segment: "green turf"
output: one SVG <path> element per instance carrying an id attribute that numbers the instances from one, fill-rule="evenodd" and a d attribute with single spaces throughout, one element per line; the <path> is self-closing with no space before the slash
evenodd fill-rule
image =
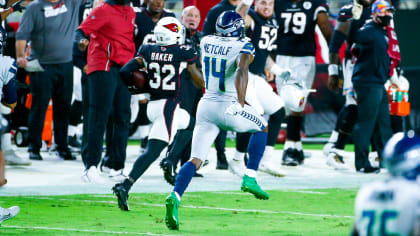
<path id="1" fill-rule="evenodd" d="M 115 197 L 108 195 L 80 195 L 43 197 L 37 196 L 1 197 L 1 206 L 6 207 L 18 204 L 21 208 L 20 214 L 14 218 L 4 222 L 0 228 L 0 235 L 112 235 L 101 232 L 88 232 L 92 231 L 103 231 L 128 232 L 179 235 L 342 235 L 349 235 L 353 219 L 345 216 L 353 216 L 353 206 L 356 190 L 330 189 L 310 190 L 314 193 L 291 191 L 268 191 L 271 200 L 264 201 L 255 199 L 252 195 L 236 192 L 202 192 L 186 193 L 181 201 L 180 214 L 180 231 L 171 231 L 166 228 L 164 221 L 164 201 L 167 194 L 131 194 L 129 200 L 130 212 L 123 212 L 118 209 Z M 7 228 L 7 226 L 29 227 L 26 229 Z M 205 206 L 210 208 L 192 208 L 186 206 Z M 246 212 L 239 210 L 258 210 L 258 212 Z M 34 227 L 45 227 L 57 229 L 38 229 Z M 294 213 L 316 214 L 312 215 L 294 214 Z"/>

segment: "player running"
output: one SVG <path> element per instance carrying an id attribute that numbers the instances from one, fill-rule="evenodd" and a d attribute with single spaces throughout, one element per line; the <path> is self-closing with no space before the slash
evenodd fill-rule
<path id="1" fill-rule="evenodd" d="M 264 152 L 267 139 L 267 122 L 259 115 L 257 111 L 245 103 L 245 98 L 248 81 L 248 67 L 254 58 L 255 50 L 254 46 L 244 38 L 244 21 L 240 15 L 233 11 L 226 11 L 218 17 L 216 25 L 217 35 L 210 35 L 203 38 L 200 44 L 202 57 L 202 64 L 205 77 L 206 91 L 197 108 L 197 119 L 193 134 L 191 159 L 183 165 L 176 179 L 174 190 L 166 199 L 166 213 L 165 222 L 169 229 L 179 229 L 178 210 L 180 199 L 195 173 L 206 159 L 212 144 L 220 130 L 232 130 L 238 132 L 253 132 L 248 148 L 249 159 L 241 187 L 242 191 L 249 192 L 259 199 L 268 199 L 269 195 L 260 188 L 256 181 L 258 166 Z"/>
<path id="2" fill-rule="evenodd" d="M 159 156 L 161 152 L 172 140 L 178 129 L 184 129 L 188 127 L 190 119 L 188 112 L 179 107 L 180 99 L 179 93 L 180 89 L 181 79 L 186 78 L 181 73 L 186 73 L 185 68 L 191 75 L 191 79 L 197 87 L 204 88 L 204 82 L 196 65 L 198 57 L 194 49 L 188 49 L 182 45 L 184 41 L 184 29 L 181 23 L 175 17 L 165 17 L 160 20 L 155 27 L 154 32 L 156 39 L 156 45 L 143 45 L 139 50 L 138 56 L 127 63 L 120 71 L 125 79 L 130 82 L 133 72 L 146 67 L 148 74 L 148 80 L 150 87 L 150 100 L 147 110 L 148 119 L 153 123 L 149 135 L 149 140 L 145 152 L 136 160 L 130 173 L 126 179 L 121 183 L 116 184 L 113 188 L 114 193 L 118 198 L 118 204 L 121 210 L 128 211 L 129 207 L 127 202 L 129 190 L 136 181 Z"/>

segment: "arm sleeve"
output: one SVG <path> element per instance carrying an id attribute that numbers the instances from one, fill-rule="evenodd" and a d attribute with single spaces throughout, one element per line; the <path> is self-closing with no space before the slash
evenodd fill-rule
<path id="1" fill-rule="evenodd" d="M 194 48 L 189 48 L 191 49 L 186 50 L 184 55 L 185 61 L 189 64 L 194 64 L 194 63 L 198 65 L 199 63 L 199 58 L 197 53 Z"/>
<path id="2" fill-rule="evenodd" d="M 353 16 L 352 11 L 352 5 L 345 5 L 347 6 L 342 7 L 339 12 L 338 14 L 337 21 L 342 22 L 350 21 L 351 20 Z"/>
<path id="3" fill-rule="evenodd" d="M 82 30 L 86 36 L 89 36 L 91 33 L 99 31 L 106 23 L 108 18 L 106 17 L 109 17 L 106 11 L 105 4 L 102 4 L 102 5 L 95 8 L 92 11 L 88 16 L 81 24 L 78 29 Z"/>
<path id="4" fill-rule="evenodd" d="M 13 78 L 5 85 L 4 85 L 2 90 L 3 94 L 3 101 L 8 104 L 12 104 L 16 102 L 17 102 L 16 84 L 16 82 L 14 78 Z"/>
<path id="5" fill-rule="evenodd" d="M 34 6 L 34 3 L 30 3 L 27 7 L 22 16 L 16 35 L 16 40 L 25 40 L 29 41 L 31 38 L 31 34 L 34 29 L 35 16 L 34 18 L 34 16 L 36 9 Z"/>
<path id="6" fill-rule="evenodd" d="M 240 53 L 253 55 L 254 57 L 255 53 L 255 48 L 253 44 L 249 42 L 245 43 L 240 52 Z"/>

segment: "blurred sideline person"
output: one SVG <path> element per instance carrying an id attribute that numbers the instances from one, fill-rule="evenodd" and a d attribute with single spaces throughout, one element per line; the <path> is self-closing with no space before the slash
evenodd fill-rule
<path id="1" fill-rule="evenodd" d="M 135 55 L 135 45 L 133 40 L 134 32 L 135 11 L 128 5 L 130 0 L 105 0 L 102 4 L 94 8 L 87 18 L 82 22 L 77 31 L 76 43 L 78 42 L 80 50 L 84 51 L 89 47 L 87 57 L 87 79 L 89 102 L 88 129 L 87 134 L 87 149 L 85 158 L 83 160 L 85 167 L 85 171 L 81 179 L 86 182 L 95 182 L 100 183 L 104 181 L 99 175 L 97 168 L 102 156 L 102 152 L 103 138 L 108 119 L 112 115 L 114 119 L 114 127 L 115 131 L 112 138 L 113 154 L 120 161 L 118 169 L 122 173 L 126 156 L 126 152 L 129 129 L 130 115 L 130 94 L 119 73 L 120 68 L 130 60 Z"/>
<path id="2" fill-rule="evenodd" d="M 180 107 L 186 110 L 190 116 L 190 126 L 186 129 L 178 130 L 173 142 L 168 148 L 168 152 L 165 158 L 161 161 L 160 166 L 164 173 L 165 180 L 173 186 L 175 182 L 177 164 L 180 160 L 180 166 L 187 162 L 190 156 L 192 135 L 195 122 L 196 112 L 198 103 L 203 94 L 202 89 L 194 86 L 191 79 L 183 79 L 181 86 L 181 102 Z M 184 8 L 181 15 L 181 23 L 185 27 L 186 31 L 185 45 L 194 49 L 197 53 L 199 58 L 201 57 L 200 48 L 200 42 L 202 37 L 202 33 L 196 29 L 201 21 L 200 13 L 197 7 L 193 6 L 189 6 Z M 196 173 L 194 177 L 203 177 L 203 175 Z M 201 64 L 197 60 L 197 67 L 201 69 Z M 190 73 L 186 73 L 186 77 L 190 77 Z"/>
<path id="3" fill-rule="evenodd" d="M 389 110 L 388 94 L 384 87 L 385 83 L 393 72 L 393 67 L 399 63 L 400 57 L 396 35 L 392 28 L 388 27 L 392 19 L 394 8 L 386 1 L 375 1 L 372 6 L 372 21 L 367 22 L 356 34 L 354 40 L 356 44 L 354 50 L 357 60 L 353 70 L 352 81 L 356 93 L 357 107 L 357 121 L 354 128 L 355 160 L 355 165 L 356 171 L 367 173 L 379 172 L 379 168 L 372 166 L 368 159 L 369 149 L 373 139 L 377 151 L 381 158 L 383 146 L 392 134 Z"/>
<path id="4" fill-rule="evenodd" d="M 273 16 L 274 4 L 274 0 L 256 0 L 254 9 L 249 9 L 253 1 L 243 1 L 238 6 L 236 10 L 240 15 L 245 15 L 245 21 L 246 35 L 256 47 L 255 57 L 249 68 L 249 74 L 246 101 L 261 114 L 269 115 L 267 144 L 264 152 L 264 156 L 260 163 L 259 170 L 275 176 L 281 177 L 285 175 L 278 167 L 280 163 L 276 164 L 274 153 L 274 146 L 276 142 L 280 127 L 285 115 L 284 104 L 283 100 L 274 92 L 272 87 L 267 82 L 274 80 L 273 73 L 279 76 L 278 80 L 290 76 L 290 71 L 279 68 L 274 62 L 269 54 L 276 50 L 276 44 L 278 25 L 276 20 Z M 236 151 L 234 156 L 229 163 L 229 170 L 235 174 L 242 176 L 245 170 L 243 161 L 251 133 L 237 133 L 236 146 Z"/>
<path id="5" fill-rule="evenodd" d="M 221 129 L 230 130 L 238 132 L 253 132 L 248 149 L 249 159 L 241 187 L 242 191 L 253 193 L 256 198 L 265 200 L 269 199 L 269 195 L 259 187 L 256 181 L 258 166 L 263 154 L 267 139 L 267 122 L 250 106 L 245 104 L 245 98 L 248 81 L 248 66 L 254 58 L 255 50 L 253 44 L 244 39 L 244 22 L 241 16 L 234 11 L 226 11 L 218 17 L 216 25 L 218 35 L 205 36 L 201 41 L 202 64 L 205 77 L 206 92 L 198 104 L 197 113 L 197 119 L 194 129 L 192 144 L 191 159 L 183 165 L 177 176 L 173 192 L 165 199 L 166 209 L 165 223 L 170 230 L 179 229 L 178 210 L 181 198 L 195 173 L 206 159 L 212 144 Z"/>
<path id="6" fill-rule="evenodd" d="M 6 34 L 1 25 L 0 26 L 0 96 L 1 100 L 0 109 L 0 134 L 3 135 L 3 133 L 7 128 L 8 124 L 7 120 L 3 118 L 2 114 L 7 114 L 11 112 L 11 110 L 15 108 L 17 102 L 16 85 L 15 79 L 17 70 L 17 66 L 16 61 L 12 58 L 8 56 L 3 56 L 3 50 L 6 45 L 5 42 Z M 5 160 L 4 153 L 2 149 L 2 139 L 0 139 L 0 187 L 7 183 L 5 176 Z M 0 13 L 2 13 L 1 9 Z"/>
<path id="7" fill-rule="evenodd" d="M 276 78 L 276 84 L 280 95 L 284 100 L 286 109 L 287 121 L 287 132 L 282 161 L 283 165 L 292 166 L 296 166 L 304 163 L 304 156 L 300 133 L 302 129 L 304 116 L 304 109 L 307 101 L 309 89 L 311 89 L 314 81 L 316 68 L 315 59 L 316 48 L 315 33 L 315 27 L 318 26 L 328 43 L 332 35 L 332 28 L 331 23 L 328 18 L 328 6 L 326 0 L 293 0 L 289 1 L 275 0 L 275 14 L 279 27 L 277 39 L 277 49 L 276 64 L 281 68 L 287 68 L 292 70 L 292 80 L 284 81 L 280 78 Z"/>
<path id="8" fill-rule="evenodd" d="M 31 72 L 30 77 L 30 88 L 32 96 L 32 103 L 29 115 L 28 128 L 28 135 L 29 143 L 28 150 L 30 160 L 42 160 L 40 153 L 40 149 L 42 145 L 42 132 L 44 125 L 45 116 L 51 97 L 53 101 L 54 140 L 57 147 L 57 153 L 60 158 L 66 160 L 75 160 L 68 147 L 67 139 L 68 133 L 69 115 L 73 86 L 73 73 L 72 52 L 73 42 L 79 18 L 79 9 L 83 1 L 79 0 L 47 0 L 43 1 L 34 1 L 29 4 L 23 14 L 16 36 L 16 49 L 17 63 L 19 67 L 26 68 L 30 60 L 38 60 L 42 68 L 38 68 L 38 72 Z M 25 58 L 25 50 L 28 42 L 30 42 L 30 54 L 29 58 Z"/>
<path id="9" fill-rule="evenodd" d="M 145 152 L 137 158 L 127 178 L 121 183 L 116 184 L 112 189 L 118 200 L 119 208 L 124 211 L 128 211 L 128 193 L 132 186 L 144 173 L 149 167 L 159 156 L 164 148 L 173 141 L 174 137 L 178 130 L 187 128 L 191 125 L 189 113 L 178 105 L 184 99 L 180 95 L 180 88 L 187 77 L 181 74 L 189 73 L 191 81 L 199 88 L 204 88 L 204 82 L 197 66 L 199 58 L 194 49 L 184 46 L 184 28 L 180 22 L 174 17 L 163 17 L 157 24 L 154 30 L 156 45 L 144 44 L 139 48 L 138 56 L 129 61 L 120 71 L 127 85 L 132 85 L 132 73 L 144 67 L 147 71 L 147 81 L 150 87 L 150 100 L 147 109 L 147 115 L 152 124 Z"/>
<path id="10" fill-rule="evenodd" d="M 352 235 L 420 235 L 420 187 L 417 181 L 420 171 L 420 138 L 412 130 L 405 134 L 401 132 L 394 135 L 387 143 L 384 149 L 383 157 L 385 166 L 390 175 L 387 179 L 364 185 L 359 191 L 355 200 L 355 222 Z"/>
<path id="11" fill-rule="evenodd" d="M 329 47 L 329 57 L 330 63 L 328 67 L 329 76 L 328 87 L 331 91 L 338 92 L 339 88 L 343 88 L 343 94 L 345 97 L 345 104 L 338 115 L 336 125 L 332 133 L 328 143 L 324 148 L 324 154 L 327 158 L 327 164 L 337 170 L 343 169 L 347 169 L 343 159 L 343 152 L 345 146 L 350 139 L 352 134 L 353 128 L 357 120 L 357 103 L 351 79 L 353 73 L 354 63 L 352 59 L 351 49 L 353 45 L 355 35 L 360 28 L 364 25 L 367 20 L 371 19 L 371 6 L 374 0 L 358 0 L 357 3 L 347 5 L 341 8 L 338 14 L 337 22 Z M 338 78 L 340 65 L 339 50 L 344 42 L 346 42 L 346 46 L 345 56 L 342 63 L 342 69 L 344 79 L 342 85 Z"/>
<path id="12" fill-rule="evenodd" d="M 0 52 L 1 62 L 0 66 L 1 74 L 1 79 L 2 87 L 4 91 L 3 92 L 6 96 L 10 96 L 8 93 L 16 94 L 16 90 L 14 85 L 13 88 L 9 88 L 8 83 L 15 83 L 15 75 L 17 71 L 15 60 L 12 61 L 10 57 L 4 56 L 4 51 L 11 45 L 7 45 L 7 33 L 5 28 L 3 28 L 3 23 L 6 18 L 13 12 L 18 11 L 23 11 L 19 1 L 7 8 L 8 3 L 1 7 L 5 7 L 0 9 L 1 18 L 0 23 Z M 12 136 L 9 130 L 9 127 L 5 127 L 1 135 L 1 149 L 3 153 L 6 165 L 30 165 L 31 162 L 24 160 L 18 156 L 12 146 Z M 0 113 L 3 115 L 7 115 L 11 113 L 11 108 L 13 109 L 16 104 L 6 104 L 0 103 Z"/>

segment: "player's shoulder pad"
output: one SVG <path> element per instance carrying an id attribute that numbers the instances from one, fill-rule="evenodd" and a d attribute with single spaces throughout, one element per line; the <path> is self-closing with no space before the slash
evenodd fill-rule
<path id="1" fill-rule="evenodd" d="M 143 7 L 132 7 L 134 11 L 134 12 L 139 13 L 143 12 L 144 8 L 143 10 Z"/>
<path id="2" fill-rule="evenodd" d="M 352 10 L 353 6 L 352 4 L 348 4 L 348 5 L 343 6 L 340 10 L 338 14 L 338 16 L 337 20 L 340 21 L 346 21 L 352 18 L 353 17 Z"/>

